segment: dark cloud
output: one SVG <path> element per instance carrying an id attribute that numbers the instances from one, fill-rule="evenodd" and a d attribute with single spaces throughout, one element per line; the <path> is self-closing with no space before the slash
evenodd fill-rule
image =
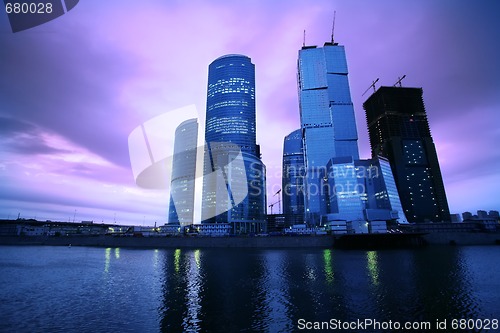
<path id="1" fill-rule="evenodd" d="M 15 119 L 0 116 L 0 146 L 6 151 L 21 154 L 29 155 L 67 153 L 68 151 L 52 147 L 45 140 L 42 135 L 42 130 L 36 126 L 32 124 Z"/>
<path id="2" fill-rule="evenodd" d="M 134 125 L 127 125 L 127 119 L 134 120 L 130 112 L 117 101 L 120 92 L 120 83 L 134 73 L 135 63 L 131 56 L 126 57 L 118 50 L 96 48 L 96 44 L 78 25 L 55 34 L 45 33 L 42 39 L 39 34 L 0 34 L 0 60 L 2 75 L 0 75 L 0 100 L 2 104 L 1 113 L 5 116 L 18 119 L 46 129 L 84 147 L 117 165 L 128 166 L 127 137 Z"/>

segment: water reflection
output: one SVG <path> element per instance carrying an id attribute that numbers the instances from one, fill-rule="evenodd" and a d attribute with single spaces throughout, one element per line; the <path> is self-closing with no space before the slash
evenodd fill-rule
<path id="1" fill-rule="evenodd" d="M 174 262 L 175 272 L 178 273 L 179 273 L 180 269 L 180 261 L 181 251 L 180 249 L 176 249 L 174 253 Z"/>
<path id="2" fill-rule="evenodd" d="M 376 251 L 369 251 L 366 253 L 367 257 L 367 269 L 371 278 L 373 286 L 378 286 L 379 284 L 379 278 L 378 259 L 378 255 Z"/>
<path id="3" fill-rule="evenodd" d="M 105 259 L 104 272 L 107 273 L 109 272 L 109 269 L 111 257 L 111 248 L 106 248 L 105 251 Z"/>
<path id="4" fill-rule="evenodd" d="M 276 332 L 288 332 L 293 330 L 293 324 L 290 317 L 290 303 L 289 286 L 288 282 L 290 278 L 287 274 L 286 264 L 287 260 L 287 251 L 274 251 L 262 256 L 260 261 L 259 272 L 260 277 L 257 286 L 257 292 L 252 301 L 255 305 L 253 315 L 252 329 L 257 331 Z"/>
<path id="5" fill-rule="evenodd" d="M 190 251 L 187 255 L 187 272 L 188 270 L 186 287 L 187 289 L 187 296 L 186 300 L 187 304 L 187 312 L 183 319 L 183 332 L 199 332 L 199 317 L 201 308 L 201 304 L 202 278 L 200 270 L 201 265 L 200 250 L 195 250 L 194 253 Z"/>
<path id="6" fill-rule="evenodd" d="M 200 332 L 245 330 L 267 332 L 285 332 L 296 331 L 299 317 L 311 321 L 328 321 L 333 318 L 344 321 L 371 318 L 381 321 L 432 321 L 456 318 L 476 318 L 484 312 L 474 292 L 474 279 L 468 263 L 460 249 L 447 247 L 413 250 L 361 251 L 323 250 L 246 250 L 164 250 L 164 276 L 162 293 L 163 303 L 160 309 L 162 332 Z"/>
<path id="7" fill-rule="evenodd" d="M 330 285 L 333 283 L 334 279 L 334 275 L 332 263 L 332 250 L 330 249 L 324 249 L 323 252 L 324 265 L 325 277 L 326 282 Z"/>

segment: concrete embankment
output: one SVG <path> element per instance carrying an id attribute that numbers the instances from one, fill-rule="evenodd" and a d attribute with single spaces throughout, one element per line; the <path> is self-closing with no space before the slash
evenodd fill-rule
<path id="1" fill-rule="evenodd" d="M 60 246 L 84 246 L 107 247 L 144 248 L 331 248 L 335 246 L 345 248 L 392 248 L 428 245 L 487 245 L 500 244 L 500 233 L 475 233 L 453 232 L 435 232 L 437 233 L 399 235 L 395 234 L 365 235 L 354 235 L 339 237 L 325 235 L 319 236 L 286 236 L 264 237 L 153 237 L 123 237 L 101 236 L 62 236 L 58 237 L 36 236 L 29 237 L 25 236 L 1 236 L 0 245 L 37 245 Z"/>
<path id="2" fill-rule="evenodd" d="M 475 233 L 453 232 L 436 232 L 434 233 L 429 233 L 423 236 L 424 241 L 428 244 L 437 245 L 489 245 L 500 244 L 500 233 Z"/>
<path id="3" fill-rule="evenodd" d="M 38 245 L 61 246 L 86 246 L 109 247 L 148 248 L 301 248 L 331 248 L 333 245 L 333 237 L 329 236 L 294 236 L 272 237 L 139 237 L 79 236 L 43 237 L 0 237 L 0 244 L 7 245 Z"/>

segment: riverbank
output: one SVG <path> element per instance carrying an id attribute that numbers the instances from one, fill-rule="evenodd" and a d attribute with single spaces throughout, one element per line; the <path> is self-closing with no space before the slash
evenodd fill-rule
<path id="1" fill-rule="evenodd" d="M 335 236 L 327 235 L 305 236 L 275 236 L 261 237 L 257 236 L 251 237 L 238 236 L 232 237 L 118 237 L 99 235 L 101 236 L 4 236 L 0 237 L 0 245 L 36 245 L 59 246 L 77 246 L 139 248 L 331 248 L 335 247 L 344 248 L 383 248 L 416 247 L 427 245 L 489 245 L 500 244 L 500 233 L 475 233 L 453 232 L 436 232 L 434 233 L 406 234 L 368 234 Z"/>
<path id="2" fill-rule="evenodd" d="M 309 236 L 243 237 L 124 237 L 102 236 L 64 236 L 56 237 L 38 236 L 28 237 L 18 236 L 0 237 L 0 244 L 5 245 L 28 245 L 71 246 L 117 247 L 138 248 L 309 248 L 332 248 L 334 241 L 333 236 L 323 235 L 320 236 Z"/>
<path id="3" fill-rule="evenodd" d="M 483 233 L 447 232 L 436 232 L 432 233 L 428 233 L 422 236 L 422 237 L 426 244 L 436 245 L 500 245 L 500 233 Z"/>

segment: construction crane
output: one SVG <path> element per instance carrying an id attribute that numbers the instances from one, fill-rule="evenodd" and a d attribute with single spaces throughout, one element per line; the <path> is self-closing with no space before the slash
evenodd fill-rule
<path id="1" fill-rule="evenodd" d="M 366 93 L 367 92 L 371 89 L 370 88 L 374 87 L 373 88 L 374 93 L 376 91 L 375 86 L 375 85 L 379 80 L 379 78 L 376 79 L 376 80 L 372 82 L 372 83 L 366 90 L 362 95 L 363 97 Z"/>
<path id="2" fill-rule="evenodd" d="M 401 76 L 403 77 L 398 77 L 398 81 L 392 86 L 396 87 L 399 83 L 399 87 L 402 87 L 402 83 L 400 82 L 407 76 L 405 75 Z"/>
<path id="3" fill-rule="evenodd" d="M 279 210 L 278 214 L 281 214 L 281 196 L 279 196 L 278 199 Z M 273 196 L 273 197 L 280 194 L 281 193 L 281 189 L 279 189 Z"/>
<path id="4" fill-rule="evenodd" d="M 280 201 L 276 201 L 278 202 L 275 202 L 269 205 L 268 207 L 272 208 L 271 209 L 271 216 L 273 213 L 273 209 L 274 205 L 275 205 Z"/>

